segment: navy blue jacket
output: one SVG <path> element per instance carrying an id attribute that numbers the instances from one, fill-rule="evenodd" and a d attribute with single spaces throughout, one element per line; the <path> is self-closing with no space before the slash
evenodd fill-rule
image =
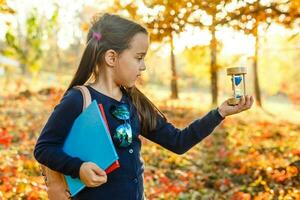
<path id="1" fill-rule="evenodd" d="M 86 188 L 76 195 L 73 199 L 81 199 L 96 200 L 100 199 L 119 200 L 139 200 L 143 199 L 143 177 L 144 167 L 142 159 L 140 155 L 141 146 L 140 135 L 177 154 L 183 154 L 200 141 L 211 133 L 214 129 L 223 119 L 220 115 L 217 109 L 212 110 L 202 118 L 194 121 L 187 127 L 181 130 L 178 129 L 168 122 L 159 116 L 157 120 L 157 127 L 146 135 L 140 132 L 141 127 L 138 118 L 137 111 L 133 105 L 129 96 L 123 91 L 122 99 L 118 101 L 97 91 L 89 86 L 88 87 L 92 98 L 103 105 L 111 133 L 112 135 L 116 127 L 123 123 L 122 121 L 115 119 L 109 111 L 110 107 L 125 102 L 130 105 L 131 117 L 130 121 L 132 126 L 133 142 L 128 148 L 116 147 L 117 152 L 119 156 L 120 168 L 108 174 L 107 182 L 99 187 L 91 188 Z M 76 89 L 70 89 L 64 96 L 61 101 L 55 108 L 43 129 L 34 149 L 34 155 L 37 161 L 47 166 L 52 169 L 73 177 L 79 177 L 79 170 L 81 165 L 84 161 L 79 158 L 71 157 L 62 151 L 62 146 L 74 120 L 82 112 L 83 99 L 80 91 Z"/>

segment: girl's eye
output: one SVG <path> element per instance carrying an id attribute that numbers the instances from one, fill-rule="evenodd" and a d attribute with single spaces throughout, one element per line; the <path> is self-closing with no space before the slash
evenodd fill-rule
<path id="1" fill-rule="evenodd" d="M 144 57 L 140 57 L 136 59 L 141 60 L 144 59 L 142 58 Z"/>

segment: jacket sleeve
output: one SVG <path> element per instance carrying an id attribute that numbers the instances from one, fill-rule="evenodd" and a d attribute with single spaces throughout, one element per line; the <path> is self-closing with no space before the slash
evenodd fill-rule
<path id="1" fill-rule="evenodd" d="M 64 96 L 58 105 L 54 109 L 47 122 L 41 132 L 34 149 L 34 156 L 37 161 L 42 164 L 54 170 L 64 174 L 69 175 L 75 178 L 79 177 L 79 171 L 80 167 L 83 162 L 80 158 L 72 157 L 63 152 L 62 148 L 65 140 L 71 128 L 74 121 L 81 112 L 82 111 L 83 101 L 82 96 L 80 91 L 76 89 L 70 89 Z"/>
<path id="2" fill-rule="evenodd" d="M 162 117 L 158 115 L 156 128 L 152 131 L 151 131 L 146 135 L 142 135 L 152 141 L 173 152 L 177 154 L 183 154 L 191 148 L 202 140 L 211 133 L 212 133 L 216 126 L 218 126 L 224 118 L 220 115 L 217 109 L 212 110 L 203 117 L 194 121 L 187 127 L 181 130 L 177 128 L 172 124 L 168 122 Z"/>

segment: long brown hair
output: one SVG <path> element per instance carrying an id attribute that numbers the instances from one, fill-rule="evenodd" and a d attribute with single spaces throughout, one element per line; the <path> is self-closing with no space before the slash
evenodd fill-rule
<path id="1" fill-rule="evenodd" d="M 143 33 L 148 34 L 147 30 L 144 27 L 137 23 L 116 15 L 106 13 L 93 19 L 92 26 L 89 30 L 87 37 L 87 44 L 81 59 L 77 70 L 70 84 L 67 89 L 67 91 L 77 85 L 82 85 L 92 78 L 97 80 L 99 71 L 99 69 L 104 61 L 104 55 L 106 51 L 111 49 L 115 51 L 119 54 L 130 47 L 131 39 L 138 33 Z M 166 120 L 165 116 L 160 111 L 137 87 L 133 86 L 132 88 L 124 88 L 130 96 L 134 105 L 137 110 L 141 120 L 141 133 L 146 134 L 150 131 L 155 129 L 158 115 L 162 116 Z M 99 40 L 92 35 L 95 33 L 101 34 L 101 39 Z"/>

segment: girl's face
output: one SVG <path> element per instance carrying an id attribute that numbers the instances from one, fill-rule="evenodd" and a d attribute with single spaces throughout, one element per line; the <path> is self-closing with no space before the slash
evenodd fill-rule
<path id="1" fill-rule="evenodd" d="M 143 33 L 137 33 L 132 39 L 130 43 L 130 47 L 122 52 L 119 56 L 118 59 L 118 63 L 114 71 L 114 79 L 117 84 L 122 86 L 129 87 L 129 88 L 134 86 L 136 81 L 141 74 L 141 72 L 145 70 L 146 69 L 145 62 L 144 58 L 145 58 L 148 48 L 149 44 L 149 38 L 147 34 Z"/>

